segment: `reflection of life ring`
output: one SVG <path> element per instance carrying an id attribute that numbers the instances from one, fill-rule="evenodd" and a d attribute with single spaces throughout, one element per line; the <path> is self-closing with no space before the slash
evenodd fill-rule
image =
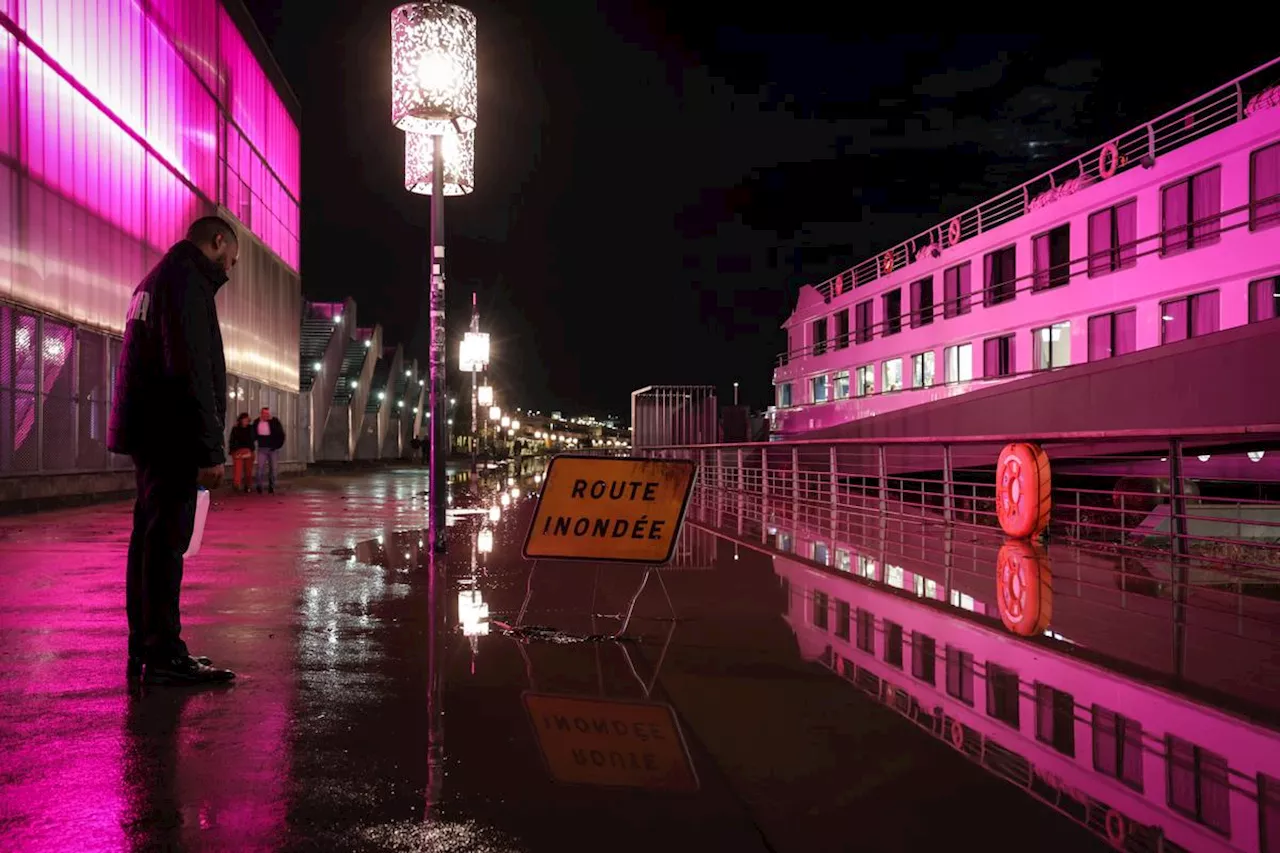
<path id="1" fill-rule="evenodd" d="M 1119 153 L 1116 145 L 1109 142 L 1102 147 L 1098 156 L 1098 169 L 1100 176 L 1104 179 L 1110 178 L 1116 174 L 1120 161 Z"/>
<path id="2" fill-rule="evenodd" d="M 962 749 L 964 745 L 964 730 L 962 725 L 959 721 L 952 719 L 950 727 L 950 740 L 953 746 L 958 749 Z"/>
<path id="3" fill-rule="evenodd" d="M 960 218 L 956 217 L 951 220 L 948 227 L 948 231 L 949 245 L 955 246 L 960 241 L 961 233 L 961 225 Z"/>
<path id="4" fill-rule="evenodd" d="M 887 274 L 892 272 L 894 267 L 894 260 L 892 251 L 888 251 L 882 256 L 881 263 L 883 273 Z"/>
<path id="5" fill-rule="evenodd" d="M 892 685 L 886 685 L 885 694 L 885 700 L 886 704 L 893 704 L 895 699 L 895 692 Z"/>
<path id="6" fill-rule="evenodd" d="M 1114 847 L 1122 847 L 1127 837 L 1127 829 L 1124 816 L 1113 809 L 1108 811 L 1105 817 L 1105 829 L 1108 840 Z"/>
<path id="7" fill-rule="evenodd" d="M 1009 631 L 1020 636 L 1037 636 L 1043 633 L 1051 624 L 1053 595 L 1052 576 L 1047 556 L 1039 546 L 1033 543 L 1016 540 L 1007 540 L 998 553 L 996 598 L 997 608 L 1002 622 Z"/>
<path id="8" fill-rule="evenodd" d="M 1006 534 L 1015 538 L 1031 538 L 1043 532 L 1048 527 L 1051 504 L 1051 482 L 1048 456 L 1038 445 L 1023 443 L 1011 443 L 1004 448 L 999 457 L 996 473 L 996 506 L 998 521 Z"/>

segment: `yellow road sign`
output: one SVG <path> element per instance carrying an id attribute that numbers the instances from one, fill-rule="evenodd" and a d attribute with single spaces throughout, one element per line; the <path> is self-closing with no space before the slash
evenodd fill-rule
<path id="1" fill-rule="evenodd" d="M 549 772 L 555 780 L 566 783 L 690 792 L 698 790 L 699 783 L 674 711 L 668 704 L 641 703 L 535 693 L 523 694 L 524 704 L 532 722 Z"/>
<path id="2" fill-rule="evenodd" d="M 691 461 L 558 455 L 551 460 L 522 552 L 527 559 L 561 559 L 625 562 L 661 565 L 672 559 L 695 478 L 696 465 Z"/>

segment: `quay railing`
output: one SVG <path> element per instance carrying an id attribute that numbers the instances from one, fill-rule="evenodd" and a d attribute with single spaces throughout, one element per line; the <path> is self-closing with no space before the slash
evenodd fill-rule
<path id="1" fill-rule="evenodd" d="M 1016 438 L 1003 436 L 805 440 L 635 448 L 632 455 L 695 460 L 699 467 L 695 500 L 729 491 L 759 500 L 777 519 L 795 521 L 829 513 L 833 524 L 872 518 L 911 518 L 998 534 L 996 468 L 1000 450 L 1013 441 L 1039 444 L 1050 460 L 1051 482 L 1048 539 L 1121 555 L 1158 555 L 1187 569 L 1212 572 L 1235 588 L 1248 586 L 1264 596 L 1280 592 L 1280 424 L 1198 431 L 1123 431 L 1060 433 Z"/>

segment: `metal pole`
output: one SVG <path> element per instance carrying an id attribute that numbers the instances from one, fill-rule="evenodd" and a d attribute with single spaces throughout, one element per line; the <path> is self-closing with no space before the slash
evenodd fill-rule
<path id="1" fill-rule="evenodd" d="M 432 138 L 433 160 L 430 217 L 431 271 L 429 304 L 431 324 L 430 351 L 430 390 L 429 409 L 432 421 L 429 463 L 429 492 L 431 507 L 431 546 L 437 554 L 445 550 L 447 486 L 445 469 L 448 449 L 445 379 L 446 351 L 444 255 L 443 204 L 444 189 L 442 135 L 434 134 Z"/>

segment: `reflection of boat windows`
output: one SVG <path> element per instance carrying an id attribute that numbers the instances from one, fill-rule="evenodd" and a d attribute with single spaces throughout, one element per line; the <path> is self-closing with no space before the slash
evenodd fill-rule
<path id="1" fill-rule="evenodd" d="M 837 599 L 835 603 L 835 634 L 839 639 L 848 640 L 850 636 L 850 626 L 851 616 L 850 603 Z"/>
<path id="2" fill-rule="evenodd" d="M 952 606 L 971 611 L 975 611 L 975 601 L 971 595 L 963 594 L 956 590 L 951 590 L 950 601 Z"/>
<path id="3" fill-rule="evenodd" d="M 947 665 L 947 694 L 970 706 L 974 706 L 974 671 L 972 654 L 949 645 L 946 647 Z"/>
<path id="4" fill-rule="evenodd" d="M 1173 735 L 1166 735 L 1166 750 L 1168 765 L 1168 801 L 1171 808 L 1225 835 L 1230 833 L 1230 785 L 1228 763 L 1224 757 Z"/>
<path id="5" fill-rule="evenodd" d="M 985 666 L 987 687 L 987 715 L 1007 724 L 1016 729 L 1020 727 L 1019 702 L 1019 681 L 1017 673 L 988 659 Z"/>
<path id="6" fill-rule="evenodd" d="M 840 549 L 836 549 L 836 568 L 841 571 L 847 572 L 851 571 L 851 556 L 849 551 Z"/>
<path id="7" fill-rule="evenodd" d="M 1138 721 L 1095 704 L 1092 709 L 1093 727 L 1093 764 L 1096 771 L 1120 781 L 1139 792 L 1144 791 L 1142 728 Z"/>
<path id="8" fill-rule="evenodd" d="M 856 612 L 857 618 L 857 645 L 859 649 L 870 654 L 875 654 L 875 617 L 871 612 L 859 607 Z"/>
<path id="9" fill-rule="evenodd" d="M 903 668 L 903 631 L 902 626 L 889 620 L 885 620 L 885 646 L 883 655 L 885 662 L 899 669 Z"/>
<path id="10" fill-rule="evenodd" d="M 826 593 L 815 591 L 813 595 L 813 625 L 823 630 L 827 630 L 829 625 L 829 599 Z"/>
<path id="11" fill-rule="evenodd" d="M 936 643 L 934 639 L 917 631 L 912 631 L 912 673 L 914 677 L 930 685 L 935 685 L 936 651 Z"/>
<path id="12" fill-rule="evenodd" d="M 858 569 L 857 574 L 871 580 L 876 580 L 877 570 L 877 565 L 876 561 L 864 555 L 858 555 Z"/>
<path id="13" fill-rule="evenodd" d="M 830 551 L 828 545 L 824 543 L 816 542 L 813 545 L 813 560 L 820 563 L 825 566 L 829 564 Z"/>
<path id="14" fill-rule="evenodd" d="M 890 565 L 886 565 L 886 583 L 891 586 L 898 589 L 903 589 L 905 584 L 904 577 L 904 571 L 902 567 Z"/>
<path id="15" fill-rule="evenodd" d="M 1060 753 L 1069 757 L 1075 757 L 1074 727 L 1075 719 L 1075 703 L 1072 695 L 1044 683 L 1036 683 L 1036 736 L 1038 740 L 1051 746 Z"/>

